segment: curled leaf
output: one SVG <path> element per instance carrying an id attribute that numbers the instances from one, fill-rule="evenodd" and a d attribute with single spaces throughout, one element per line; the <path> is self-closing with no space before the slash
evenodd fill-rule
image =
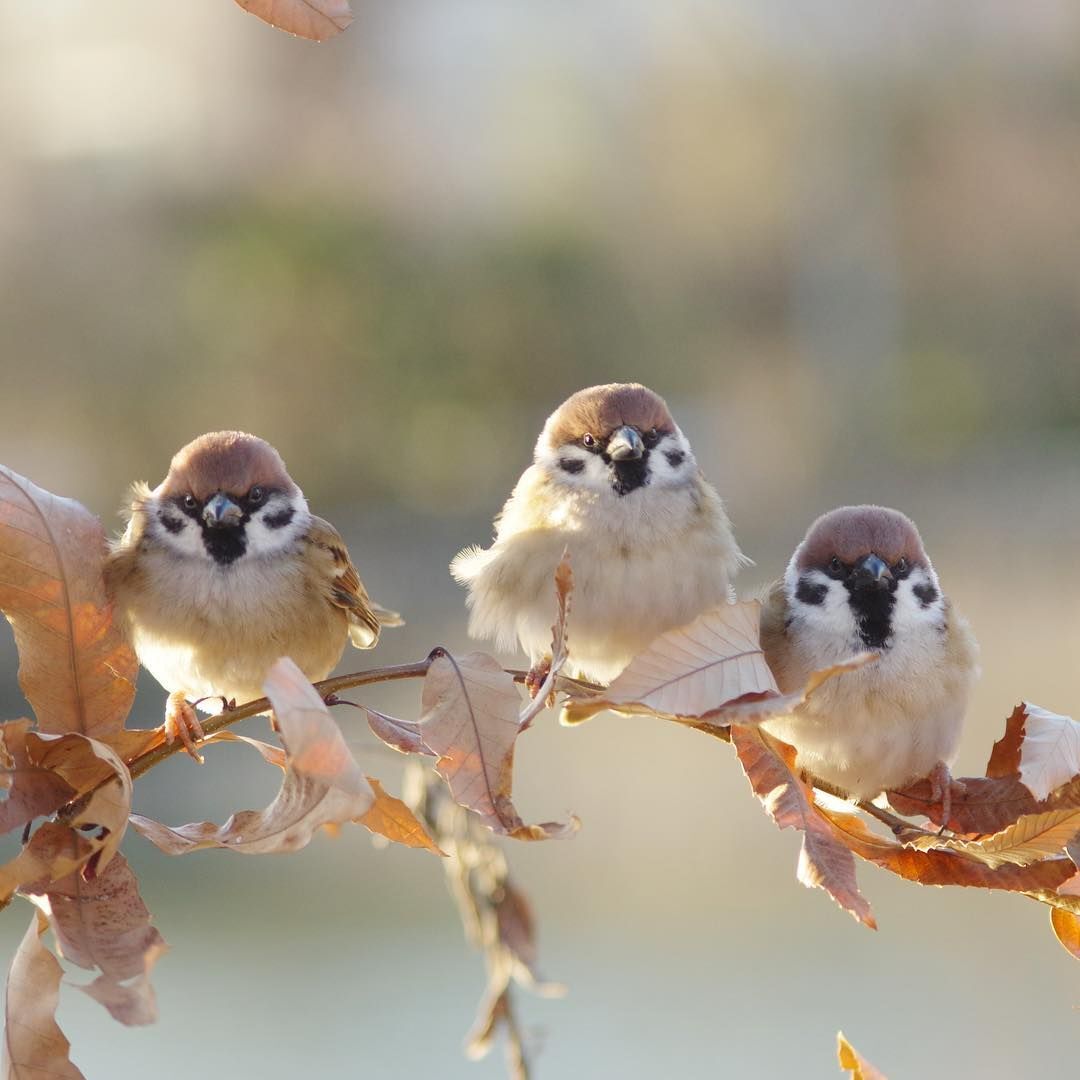
<path id="1" fill-rule="evenodd" d="M 850 1044 L 842 1032 L 838 1032 L 837 1039 L 838 1045 L 837 1049 L 839 1064 L 841 1068 L 850 1072 L 850 1080 L 886 1080 L 885 1076 L 878 1070 L 864 1059 Z"/>
<path id="2" fill-rule="evenodd" d="M 49 923 L 43 914 L 36 912 L 13 960 L 8 976 L 6 991 L 3 1060 L 0 1070 L 5 1080 L 29 1080 L 39 1078 L 51 1080 L 85 1080 L 83 1073 L 69 1060 L 70 1044 L 57 1024 L 55 1018 L 62 972 L 60 964 L 42 942 L 41 937 Z"/>
<path id="3" fill-rule="evenodd" d="M 46 822 L 39 827 L 18 855 L 0 867 L 0 903 L 7 902 L 16 891 L 43 891 L 56 881 L 83 867 L 100 850 L 101 842 L 57 822 Z"/>
<path id="4" fill-rule="evenodd" d="M 909 845 L 922 850 L 948 850 L 957 852 L 994 868 L 1004 864 L 1024 866 L 1049 857 L 1060 857 L 1065 851 L 1067 846 L 1080 832 L 1080 809 L 1066 809 L 1022 816 L 1012 824 L 995 834 L 976 840 L 955 839 L 932 835 L 921 836 Z"/>
<path id="5" fill-rule="evenodd" d="M 779 828 L 795 828 L 804 834 L 797 875 L 798 880 L 808 887 L 824 888 L 839 905 L 858 921 L 872 928 L 877 928 L 869 905 L 858 889 L 853 855 L 846 844 L 839 841 L 817 813 L 811 791 L 794 771 L 795 753 L 793 748 L 773 739 L 757 727 L 731 726 L 732 741 L 751 786 Z"/>
<path id="6" fill-rule="evenodd" d="M 137 660 L 112 619 L 112 608 L 107 600 L 102 572 L 106 547 L 105 534 L 98 520 L 76 501 L 55 496 L 0 465 L 0 607 L 13 627 L 20 657 L 19 681 L 43 732 L 75 732 L 100 737 L 121 729 L 134 697 Z"/>
<path id="7" fill-rule="evenodd" d="M 445 856 L 421 821 L 417 818 L 405 803 L 387 793 L 377 779 L 366 777 L 373 790 L 375 799 L 370 809 L 356 820 L 370 831 L 391 841 L 409 847 L 425 849 L 437 855 Z"/>
<path id="8" fill-rule="evenodd" d="M 1052 907 L 1050 915 L 1052 929 L 1059 943 L 1075 958 L 1080 959 L 1080 918 L 1075 913 L 1056 907 Z"/>
<path id="9" fill-rule="evenodd" d="M 567 628 L 573 585 L 573 577 L 569 549 L 565 549 L 554 573 L 554 579 L 557 604 L 555 621 L 552 627 L 552 640 L 551 655 L 546 676 L 531 700 L 519 714 L 519 729 L 524 731 L 546 706 L 553 695 L 557 677 L 569 658 Z"/>
<path id="10" fill-rule="evenodd" d="M 272 703 L 286 753 L 286 768 L 282 786 L 273 802 L 262 811 L 240 811 L 220 827 L 211 822 L 194 823 L 172 828 L 136 814 L 129 819 L 136 830 L 167 854 L 178 855 L 205 848 L 221 848 L 244 854 L 274 853 L 298 850 L 309 843 L 315 831 L 326 824 L 339 824 L 360 818 L 370 810 L 376 797 L 348 748 L 341 733 L 320 696 L 293 661 L 284 658 L 273 664 L 264 687 Z"/>
<path id="11" fill-rule="evenodd" d="M 1054 790 L 1080 774 L 1080 725 L 1070 718 L 1051 712 L 1025 701 L 1023 707 L 1025 713 L 1024 736 L 1020 749 L 1019 773 L 1021 781 L 1037 799 L 1044 799 Z"/>
<path id="12" fill-rule="evenodd" d="M 327 40 L 347 28 L 353 19 L 349 3 L 345 0 L 235 0 L 240 7 L 274 27 L 296 36 L 319 42 Z"/>
<path id="13" fill-rule="evenodd" d="M 542 840 L 569 835 L 579 827 L 575 817 L 566 825 L 555 823 L 525 825 L 511 802 L 512 768 L 515 741 L 521 729 L 519 718 L 520 696 L 513 680 L 491 656 L 476 652 L 457 659 L 441 650 L 433 658 L 424 682 L 420 731 L 424 745 L 439 756 L 434 766 L 447 783 L 454 801 L 478 814 L 492 830 L 522 840 Z"/>
<path id="14" fill-rule="evenodd" d="M 51 814 L 77 795 L 75 789 L 53 770 L 31 761 L 27 747 L 27 738 L 30 733 L 31 720 L 20 719 L 0 725 L 0 755 L 4 772 L 0 774 L 0 781 L 7 790 L 7 795 L 0 803 L 0 835 L 21 827 L 37 817 Z"/>

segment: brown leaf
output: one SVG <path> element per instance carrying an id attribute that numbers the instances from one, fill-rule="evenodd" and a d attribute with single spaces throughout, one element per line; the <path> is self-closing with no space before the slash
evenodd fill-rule
<path id="1" fill-rule="evenodd" d="M 842 1032 L 838 1032 L 837 1038 L 838 1044 L 838 1058 L 840 1067 L 851 1073 L 850 1080 L 886 1080 L 885 1076 L 855 1051 Z"/>
<path id="2" fill-rule="evenodd" d="M 1080 959 L 1080 918 L 1074 913 L 1054 906 L 1050 913 L 1051 924 L 1054 934 L 1061 945 L 1073 956 Z"/>
<path id="3" fill-rule="evenodd" d="M 1024 727 L 1026 716 L 1023 704 L 1015 707 L 1007 720 L 1004 734 L 994 745 L 986 770 L 986 776 L 991 778 L 1019 776 L 1020 762 L 1020 750 L 1024 735 Z"/>
<path id="4" fill-rule="evenodd" d="M 798 880 L 808 887 L 820 887 L 826 890 L 838 904 L 860 922 L 872 928 L 877 928 L 869 906 L 857 887 L 854 859 L 846 844 L 839 841 L 816 812 L 811 791 L 794 772 L 795 750 L 769 736 L 758 728 L 731 725 L 731 737 L 740 761 L 755 793 L 761 800 L 779 828 L 795 828 L 804 834 L 797 875 Z"/>
<path id="5" fill-rule="evenodd" d="M 137 661 L 112 619 L 102 575 L 106 539 L 101 525 L 80 503 L 53 495 L 0 465 L 0 607 L 13 626 L 20 656 L 19 681 L 43 732 L 75 732 L 100 737 L 121 729 L 134 697 Z"/>
<path id="6" fill-rule="evenodd" d="M 778 687 L 766 663 L 758 637 L 760 602 L 752 601 L 724 605 L 703 614 L 686 626 L 661 634 L 616 677 L 601 696 L 569 701 L 563 710 L 566 721 L 574 724 L 606 709 L 627 713 L 645 713 L 668 718 L 706 718 L 747 695 L 779 696 Z"/>
<path id="7" fill-rule="evenodd" d="M 268 764 L 275 766 L 285 771 L 287 764 L 286 754 L 283 748 L 269 744 L 265 742 L 227 730 L 221 730 L 207 737 L 204 741 L 204 745 L 215 742 L 234 742 L 250 746 L 256 750 Z"/>
<path id="8" fill-rule="evenodd" d="M 83 1073 L 69 1061 L 70 1044 L 55 1021 L 62 970 L 57 960 L 40 939 L 48 925 L 48 919 L 36 912 L 13 960 L 6 986 L 4 1050 L 0 1071 L 5 1080 L 85 1080 Z"/>
<path id="9" fill-rule="evenodd" d="M 552 628 L 552 643 L 550 660 L 546 676 L 534 695 L 519 715 L 519 730 L 523 731 L 529 727 L 536 716 L 553 700 L 557 677 L 569 658 L 569 647 L 567 633 L 567 625 L 573 588 L 573 577 L 568 547 L 563 553 L 554 573 L 554 580 L 556 595 L 556 618 Z"/>
<path id="10" fill-rule="evenodd" d="M 139 815 L 131 815 L 131 826 L 167 854 L 178 855 L 205 848 L 222 848 L 244 854 L 264 854 L 298 850 L 309 843 L 315 831 L 326 824 L 339 824 L 360 818 L 372 808 L 375 797 L 320 696 L 293 661 L 283 657 L 272 666 L 264 688 L 274 707 L 274 712 L 286 750 L 286 771 L 277 798 L 263 811 L 238 811 L 222 827 L 206 821 L 172 828 Z"/>
<path id="11" fill-rule="evenodd" d="M 425 827 L 402 801 L 386 793 L 381 784 L 376 778 L 368 775 L 367 779 L 373 790 L 376 799 L 370 809 L 355 820 L 371 832 L 408 847 L 425 849 L 437 855 L 445 856 Z"/>
<path id="12" fill-rule="evenodd" d="M 947 885 L 1019 892 L 1044 892 L 1051 895 L 1070 876 L 1072 865 L 1068 859 L 1048 859 L 1021 866 L 1006 863 L 993 868 L 955 851 L 941 850 L 922 851 L 874 832 L 857 815 L 837 812 L 815 803 L 815 810 L 831 827 L 837 840 L 847 846 L 853 853 L 906 879 L 925 885 Z M 1038 898 L 1051 903 L 1049 895 Z"/>
<path id="13" fill-rule="evenodd" d="M 1024 723 L 1024 737 L 1020 749 L 1019 773 L 1021 781 L 1037 799 L 1044 799 L 1053 791 L 1080 774 L 1080 725 L 1068 717 L 1050 712 L 1025 701 L 1023 707 L 1026 717 Z"/>
<path id="14" fill-rule="evenodd" d="M 55 881 L 81 868 L 100 850 L 101 843 L 62 824 L 55 822 L 46 822 L 39 827 L 18 855 L 0 867 L 0 903 L 6 903 L 17 890 L 42 891 Z"/>
<path id="15" fill-rule="evenodd" d="M 962 793 L 952 792 L 950 818 L 947 823 L 942 820 L 941 804 L 932 800 L 930 780 L 921 780 L 900 791 L 888 791 L 889 803 L 902 815 L 926 815 L 937 825 L 945 825 L 954 832 L 971 836 L 991 834 L 1003 829 L 1023 815 L 1036 813 L 1046 805 L 1039 802 L 1020 781 L 1018 775 L 1010 777 L 966 777 L 962 779 L 965 789 Z"/>
<path id="16" fill-rule="evenodd" d="M 143 957 L 143 972 L 128 981 L 120 981 L 102 974 L 90 984 L 77 987 L 104 1006 L 117 1021 L 129 1026 L 139 1026 L 156 1022 L 157 1016 L 156 997 L 149 979 L 152 968 L 168 948 L 162 940 L 148 947 Z"/>
<path id="17" fill-rule="evenodd" d="M 420 727 L 417 722 L 400 720 L 369 708 L 365 708 L 370 729 L 386 745 L 400 752 L 436 756 L 434 752 L 424 744 Z"/>
<path id="18" fill-rule="evenodd" d="M 26 740 L 30 730 L 31 721 L 24 718 L 0 725 L 0 758 L 6 773 L 0 774 L 0 781 L 7 789 L 7 795 L 0 804 L 0 835 L 19 828 L 39 816 L 50 815 L 74 797 L 76 792 L 63 778 L 50 769 L 32 763 L 27 752 Z"/>
<path id="19" fill-rule="evenodd" d="M 511 802 L 512 768 L 515 741 L 520 731 L 519 720 L 520 695 L 513 680 L 491 656 L 474 652 L 458 659 L 439 649 L 433 658 L 424 682 L 420 731 L 424 744 L 438 755 L 435 768 L 447 783 L 455 801 L 478 814 L 493 831 L 521 840 L 543 840 L 572 834 L 580 824 L 575 817 L 566 825 L 555 823 L 525 825 Z"/>
<path id="20" fill-rule="evenodd" d="M 952 850 L 994 868 L 1006 863 L 1021 866 L 1050 857 L 1059 857 L 1066 849 L 1066 845 L 1080 833 L 1080 809 L 1073 808 L 1026 815 L 997 833 L 977 840 L 956 839 L 933 835 L 919 837 L 909 845 L 921 850 Z"/>
<path id="21" fill-rule="evenodd" d="M 327 40 L 347 28 L 353 19 L 349 3 L 345 0 L 235 0 L 239 6 L 274 27 L 297 36 L 319 42 Z"/>

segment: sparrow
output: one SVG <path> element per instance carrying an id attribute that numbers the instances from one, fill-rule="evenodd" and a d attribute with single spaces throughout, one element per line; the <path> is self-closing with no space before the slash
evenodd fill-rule
<path id="1" fill-rule="evenodd" d="M 452 576 L 469 589 L 470 635 L 495 640 L 499 648 L 512 649 L 518 642 L 533 663 L 529 689 L 535 689 L 547 663 L 554 606 L 551 580 L 565 549 L 569 551 L 575 582 L 566 672 L 602 683 L 609 682 L 660 633 L 692 621 L 699 613 L 731 600 L 731 580 L 744 562 L 720 498 L 702 476 L 689 443 L 661 397 L 640 384 L 615 383 L 586 388 L 569 397 L 548 418 L 535 445 L 533 464 L 525 470 L 496 520 L 496 536 L 490 548 L 467 547 L 451 563 Z"/>
<path id="2" fill-rule="evenodd" d="M 169 693 L 164 730 L 169 743 L 179 736 L 190 754 L 204 733 L 192 703 L 210 712 L 203 699 L 226 703 L 259 699 L 269 666 L 279 657 L 289 655 L 312 682 L 325 678 L 339 661 L 347 640 L 361 650 L 375 646 L 382 625 L 401 625 L 401 618 L 370 601 L 339 533 L 328 522 L 313 515 L 277 451 L 265 440 L 240 431 L 206 433 L 176 452 L 164 481 L 152 490 L 144 482 L 133 484 L 126 530 L 111 546 L 105 569 L 106 583 L 120 621 L 140 661 Z"/>
<path id="3" fill-rule="evenodd" d="M 963 789 L 948 773 L 957 749 L 969 694 L 978 675 L 978 647 L 971 629 L 943 592 L 915 524 L 900 511 L 877 506 L 845 506 L 818 517 L 796 549 L 781 581 L 772 587 L 761 615 L 761 640 L 767 660 L 783 693 L 803 688 L 811 673 L 867 650 L 878 654 L 877 661 L 829 680 L 793 712 L 762 724 L 769 733 L 796 748 L 799 769 L 861 800 L 930 776 L 934 801 L 943 801 L 946 821 L 952 792 Z"/>

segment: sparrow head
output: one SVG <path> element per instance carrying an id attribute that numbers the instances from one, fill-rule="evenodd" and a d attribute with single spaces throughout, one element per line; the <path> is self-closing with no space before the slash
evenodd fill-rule
<path id="1" fill-rule="evenodd" d="M 697 465 L 688 442 L 676 425 L 663 399 L 643 385 L 614 383 L 582 389 L 563 402 L 547 420 L 536 445 L 535 462 L 555 480 L 567 486 L 622 497 L 650 484 L 657 487 L 672 487 L 687 483 L 696 475 Z"/>
<path id="2" fill-rule="evenodd" d="M 184 447 L 173 457 L 168 474 L 155 490 L 137 492 L 135 510 L 145 512 L 147 537 L 183 556 L 207 559 L 220 566 L 228 566 L 238 560 L 275 554 L 291 547 L 308 526 L 310 517 L 303 494 L 288 474 L 279 453 L 266 441 L 246 433 L 229 431 L 204 434 Z"/>
<path id="3" fill-rule="evenodd" d="M 802 631 L 828 639 L 842 651 L 862 649 L 886 650 L 892 646 L 897 637 L 927 626 L 943 628 L 945 618 L 944 601 L 938 581 L 914 523 L 900 511 L 876 506 L 841 507 L 816 519 L 794 554 L 784 575 L 790 621 Z"/>

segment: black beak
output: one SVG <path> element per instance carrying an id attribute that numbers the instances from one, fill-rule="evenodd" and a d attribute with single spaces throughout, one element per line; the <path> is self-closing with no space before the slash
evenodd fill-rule
<path id="1" fill-rule="evenodd" d="M 211 528 L 221 528 L 234 526 L 240 523 L 244 513 L 238 505 L 222 493 L 218 493 L 207 503 L 203 511 L 203 519 L 206 525 Z"/>
<path id="2" fill-rule="evenodd" d="M 852 586 L 856 589 L 889 589 L 893 580 L 893 576 L 886 563 L 875 554 L 871 553 L 858 561 L 853 568 L 851 575 Z"/>
<path id="3" fill-rule="evenodd" d="M 640 435 L 634 427 L 625 426 L 616 430 L 609 439 L 606 449 L 606 453 L 613 461 L 618 462 L 641 459 L 644 452 L 644 445 Z"/>

